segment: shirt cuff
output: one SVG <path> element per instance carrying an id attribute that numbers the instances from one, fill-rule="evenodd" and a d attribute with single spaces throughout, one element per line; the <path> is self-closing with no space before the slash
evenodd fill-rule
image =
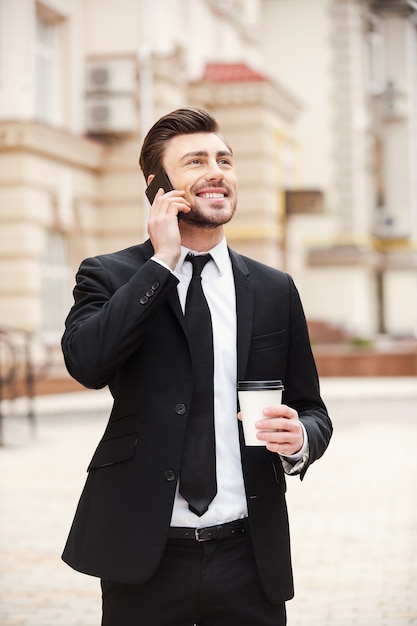
<path id="1" fill-rule="evenodd" d="M 302 448 L 296 453 L 292 455 L 284 456 L 280 456 L 283 467 L 285 473 L 289 475 L 298 475 L 303 469 L 308 462 L 309 458 L 309 446 L 307 433 L 304 425 L 300 422 L 303 432 L 304 437 L 303 444 Z"/>
<path id="2" fill-rule="evenodd" d="M 171 268 L 165 263 L 159 259 L 155 256 L 153 256 L 149 259 L 159 264 L 168 270 L 172 273 L 173 273 Z"/>

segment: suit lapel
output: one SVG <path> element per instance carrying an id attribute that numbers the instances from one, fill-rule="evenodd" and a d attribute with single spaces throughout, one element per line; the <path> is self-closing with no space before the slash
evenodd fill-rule
<path id="1" fill-rule="evenodd" d="M 169 305 L 180 324 L 185 331 L 184 317 L 178 295 L 177 289 L 173 289 L 167 298 L 167 304 Z M 146 260 L 149 260 L 154 254 L 154 249 L 150 240 L 150 238 L 143 243 L 143 249 L 144 255 Z"/>
<path id="2" fill-rule="evenodd" d="M 167 298 L 167 302 L 184 331 L 185 333 L 185 326 L 184 315 L 181 306 L 178 294 L 177 289 L 171 291 Z"/>
<path id="3" fill-rule="evenodd" d="M 245 375 L 252 334 L 254 298 L 253 285 L 249 277 L 249 271 L 246 264 L 241 256 L 229 248 L 229 252 L 231 259 L 235 283 L 236 295 L 237 325 L 237 357 L 238 361 L 237 366 L 237 372 L 238 380 L 242 380 Z"/>
<path id="4" fill-rule="evenodd" d="M 245 262 L 241 256 L 229 248 L 229 253 L 231 260 L 234 277 L 236 294 L 237 328 L 237 334 L 238 380 L 241 380 L 245 375 L 246 368 L 249 352 L 252 333 L 254 298 L 253 285 L 249 277 L 249 271 Z M 177 290 L 175 288 L 167 298 L 167 302 L 183 329 L 185 330 L 184 318 L 179 299 Z M 143 250 L 146 260 L 150 259 L 154 253 L 153 247 L 149 239 L 143 243 Z"/>

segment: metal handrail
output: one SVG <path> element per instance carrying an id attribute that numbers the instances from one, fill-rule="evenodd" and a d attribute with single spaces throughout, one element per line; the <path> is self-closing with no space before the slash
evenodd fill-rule
<path id="1" fill-rule="evenodd" d="M 35 400 L 36 390 L 35 386 L 36 380 L 44 376 L 50 364 L 50 356 L 48 348 L 40 335 L 32 332 L 8 328 L 0 328 L 0 446 L 4 445 L 3 428 L 4 416 L 4 402 L 7 390 L 7 399 L 12 401 L 22 396 L 27 398 L 27 409 L 26 413 L 32 432 L 35 432 Z M 43 354 L 47 353 L 47 358 L 41 361 L 35 359 L 33 352 L 35 343 L 41 346 Z M 18 383 L 23 383 L 19 387 Z"/>

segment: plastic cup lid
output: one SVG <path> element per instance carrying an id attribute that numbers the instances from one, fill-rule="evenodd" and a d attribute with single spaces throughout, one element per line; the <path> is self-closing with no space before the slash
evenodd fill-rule
<path id="1" fill-rule="evenodd" d="M 260 380 L 256 381 L 239 381 L 236 388 L 240 391 L 244 391 L 269 390 L 283 390 L 284 388 L 283 384 L 281 380 Z"/>

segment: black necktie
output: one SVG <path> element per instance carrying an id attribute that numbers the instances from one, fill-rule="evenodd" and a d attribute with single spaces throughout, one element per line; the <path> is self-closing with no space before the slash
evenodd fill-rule
<path id="1" fill-rule="evenodd" d="M 211 258 L 211 254 L 197 255 L 188 254 L 186 258 L 193 266 L 193 273 L 187 293 L 185 309 L 185 319 L 191 351 L 194 382 L 192 399 L 189 413 L 181 466 L 179 491 L 189 504 L 189 509 L 199 516 L 206 512 L 217 491 L 215 455 L 214 408 L 213 375 L 214 365 L 212 328 L 210 311 L 201 285 L 201 273 L 205 265 Z"/>

